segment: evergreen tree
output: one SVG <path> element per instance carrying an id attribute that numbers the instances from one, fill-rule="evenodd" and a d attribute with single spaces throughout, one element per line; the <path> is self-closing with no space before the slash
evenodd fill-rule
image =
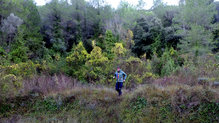
<path id="1" fill-rule="evenodd" d="M 2 25 L 1 29 L 2 33 L 2 41 L 1 43 L 0 41 L 1 45 L 5 45 L 5 43 L 8 47 L 11 43 L 11 41 L 12 43 L 17 32 L 17 28 L 23 23 L 23 20 L 17 16 L 15 15 L 13 14 L 15 13 L 11 13 L 7 18 L 2 21 Z"/>
<path id="2" fill-rule="evenodd" d="M 105 37 L 103 45 L 105 46 L 102 46 L 104 51 L 107 51 L 105 52 L 110 53 L 112 48 L 114 47 L 114 45 L 117 41 L 115 37 L 112 32 L 113 31 L 107 30 L 105 34 Z"/>
<path id="3" fill-rule="evenodd" d="M 102 18 L 101 7 L 102 7 L 104 2 L 106 1 L 102 0 L 90 0 L 90 1 L 93 5 L 93 6 L 97 8 L 96 13 L 96 19 L 94 23 L 94 27 L 95 35 L 93 36 L 97 37 L 101 34 L 103 34 L 103 22 L 101 16 Z"/>
<path id="4" fill-rule="evenodd" d="M 25 62 L 28 60 L 28 51 L 29 51 L 28 47 L 25 46 L 26 42 L 26 40 L 24 38 L 24 33 L 22 29 L 23 28 L 19 28 L 19 30 L 15 38 L 15 42 L 12 44 L 11 51 L 9 53 L 9 58 L 12 62 L 16 63 Z"/>
<path id="5" fill-rule="evenodd" d="M 104 73 L 104 71 L 103 73 L 104 69 L 108 62 L 108 58 L 103 55 L 102 53 L 102 49 L 99 47 L 94 45 L 94 47 L 89 56 L 89 60 L 86 62 L 86 66 L 88 69 L 87 77 L 89 81 L 95 81 L 93 82 L 100 80 Z"/>
<path id="6" fill-rule="evenodd" d="M 72 48 L 72 50 L 70 54 L 66 59 L 67 63 L 72 66 L 76 67 L 76 68 L 81 66 L 84 65 L 88 58 L 88 54 L 85 48 L 84 47 L 82 42 L 79 42 L 79 43 L 76 47 Z"/>
<path id="7" fill-rule="evenodd" d="M 9 42 L 13 42 L 13 38 L 16 34 L 16 29 L 22 22 L 23 37 L 25 41 L 26 39 L 25 46 L 27 46 L 30 50 L 30 58 L 42 58 L 44 48 L 44 44 L 42 39 L 42 35 L 40 33 L 40 25 L 41 23 L 39 13 L 35 4 L 33 0 L 20 0 L 18 1 L 5 1 L 3 6 L 6 10 L 0 12 L 2 12 L 1 14 L 3 18 L 10 12 L 12 12 L 11 13 L 8 19 L 9 19 L 9 21 L 5 19 L 3 20 L 2 21 L 2 30 L 6 30 L 2 32 L 4 32 L 7 30 L 3 28 L 6 28 L 10 30 L 11 30 L 9 34 L 10 40 L 6 39 L 8 43 Z M 21 21 L 20 21 L 15 17 L 19 17 Z M 10 28 L 8 27 L 7 26 L 7 25 L 11 27 Z M 7 7 L 11 7 L 10 9 Z M 19 11 L 16 10 L 20 9 L 19 10 Z"/>
<path id="8" fill-rule="evenodd" d="M 108 61 L 108 58 L 103 55 L 102 53 L 102 49 L 100 47 L 96 46 L 95 46 L 93 50 L 91 52 L 89 56 L 89 60 L 86 62 L 89 64 L 93 66 L 93 65 L 96 66 L 104 65 L 104 63 Z"/>
<path id="9" fill-rule="evenodd" d="M 24 1 L 23 5 L 27 7 L 26 8 L 28 12 L 27 16 L 27 20 L 25 22 L 25 39 L 27 44 L 26 45 L 29 49 L 31 53 L 31 58 L 37 59 L 42 58 L 43 58 L 43 54 L 45 53 L 45 48 L 42 35 L 40 32 L 40 29 L 41 19 L 38 11 L 36 5 L 35 5 L 33 0 L 27 0 L 25 1 Z"/>
<path id="10" fill-rule="evenodd" d="M 211 52 L 213 48 L 213 39 L 212 34 L 211 32 L 207 30 L 203 27 L 199 25 L 191 25 L 191 30 L 188 31 L 185 37 L 181 40 L 179 45 L 178 46 L 181 50 L 182 53 L 189 53 L 196 58 L 204 54 Z"/>
<path id="11" fill-rule="evenodd" d="M 180 49 L 182 53 L 188 53 L 192 54 L 193 57 L 194 55 L 194 61 L 199 56 L 211 51 L 213 47 L 212 44 L 213 44 L 212 35 L 211 28 L 212 30 L 212 24 L 213 18 L 215 14 L 215 9 L 214 5 L 211 0 L 187 0 L 181 4 L 180 3 L 181 9 L 181 10 L 179 14 L 175 19 L 178 24 L 179 22 L 180 31 L 176 32 L 182 36 L 182 40 L 181 40 L 179 45 L 178 46 Z"/>
<path id="12" fill-rule="evenodd" d="M 214 4 L 213 4 L 212 0 L 185 0 L 185 4 L 180 4 L 181 9 L 180 12 L 176 18 L 175 18 L 177 22 L 182 23 L 185 29 L 191 24 L 195 24 L 200 25 L 204 27 L 210 27 L 213 21 L 213 18 L 216 13 L 216 9 Z"/>
<path id="13" fill-rule="evenodd" d="M 66 47 L 63 35 L 63 27 L 61 23 L 62 21 L 61 22 L 62 17 L 61 14 L 62 14 L 58 7 L 59 5 L 57 4 L 59 4 L 58 0 L 53 0 L 50 7 L 51 7 L 52 10 L 51 15 L 51 22 L 52 26 L 51 30 L 52 32 L 50 42 L 52 45 L 52 50 L 58 53 L 64 53 L 66 51 Z"/>
<path id="14" fill-rule="evenodd" d="M 131 50 L 139 56 L 140 56 L 146 53 L 149 58 L 152 54 L 152 50 L 153 51 L 155 45 L 152 44 L 156 43 L 156 38 L 160 36 L 159 40 L 163 40 L 161 39 L 160 39 L 163 32 L 163 29 L 162 24 L 160 19 L 153 15 L 149 15 L 145 17 L 137 20 L 137 24 L 134 29 L 133 32 L 134 36 L 133 40 L 135 41 L 135 44 L 133 48 Z M 163 42 L 162 44 L 158 44 L 164 46 L 166 45 Z M 161 49 L 162 48 L 158 49 L 161 50 Z"/>
<path id="15" fill-rule="evenodd" d="M 66 59 L 67 62 L 69 66 L 73 68 L 74 69 L 70 69 L 70 73 L 69 74 L 73 76 L 78 78 L 79 80 L 84 81 L 85 81 L 86 70 L 85 65 L 85 64 L 88 60 L 89 55 L 84 47 L 82 42 L 79 42 L 77 46 L 72 48 L 72 50 L 70 54 Z"/>

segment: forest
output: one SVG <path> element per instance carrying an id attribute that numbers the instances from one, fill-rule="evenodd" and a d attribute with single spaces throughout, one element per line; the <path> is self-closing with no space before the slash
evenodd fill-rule
<path id="1" fill-rule="evenodd" d="M 219 1 L 209 0 L 179 0 L 179 5 L 169 5 L 161 0 L 153 0 L 153 6 L 149 9 L 145 9 L 146 3 L 144 0 L 138 0 L 138 4 L 134 5 L 122 0 L 117 8 L 114 8 L 104 0 L 52 0 L 44 5 L 37 6 L 35 0 L 0 0 L 0 122 L 6 123 L 11 122 L 27 123 L 32 122 L 68 122 L 95 122 L 118 123 L 141 122 L 157 123 L 158 122 L 170 123 L 174 122 L 185 123 L 215 123 L 219 122 Z M 113 78 L 118 66 L 127 74 L 126 80 L 123 84 L 123 96 L 118 96 L 115 89 L 116 79 Z"/>

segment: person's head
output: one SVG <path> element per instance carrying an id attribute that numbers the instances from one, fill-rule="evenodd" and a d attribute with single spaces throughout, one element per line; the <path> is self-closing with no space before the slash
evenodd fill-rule
<path id="1" fill-rule="evenodd" d="M 117 72 L 120 72 L 120 67 L 117 67 Z"/>

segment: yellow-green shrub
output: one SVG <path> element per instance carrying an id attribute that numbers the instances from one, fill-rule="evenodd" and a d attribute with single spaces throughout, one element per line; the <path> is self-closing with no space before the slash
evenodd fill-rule
<path id="1" fill-rule="evenodd" d="M 123 44 L 121 43 L 115 43 L 115 46 L 111 49 L 111 53 L 112 52 L 118 57 L 123 56 L 125 54 L 126 50 L 123 46 Z"/>
<path id="2" fill-rule="evenodd" d="M 126 43 L 126 48 L 129 49 L 133 46 L 135 45 L 135 43 L 133 39 L 134 35 L 132 31 L 129 29 L 127 32 L 125 41 Z"/>
<path id="3" fill-rule="evenodd" d="M 67 64 L 70 66 L 68 71 L 70 71 L 67 73 L 73 76 L 78 78 L 79 80 L 84 81 L 85 79 L 85 72 L 86 74 L 85 64 L 88 59 L 88 55 L 89 55 L 84 47 L 82 42 L 78 42 L 80 43 L 75 47 L 73 48 L 71 53 L 70 54 L 66 59 Z"/>
<path id="4" fill-rule="evenodd" d="M 134 57 L 129 57 L 128 59 L 121 63 L 121 65 L 119 65 L 122 69 L 122 70 L 126 72 L 128 76 L 127 79 L 127 83 L 125 83 L 125 86 L 129 88 L 130 87 L 136 86 L 138 84 L 149 83 L 154 79 L 158 77 L 159 76 L 155 75 L 152 71 L 152 67 L 151 62 L 150 60 L 144 60 L 144 61 L 138 58 Z"/>
<path id="5" fill-rule="evenodd" d="M 13 74 L 7 74 L 5 68 L 1 66 L 0 67 L 0 98 L 2 99 L 15 96 L 18 92 L 18 90 L 21 86 L 22 88 L 22 77 L 18 76 L 16 76 Z"/>
<path id="6" fill-rule="evenodd" d="M 28 61 L 26 62 L 21 62 L 17 64 L 5 65 L 0 66 L 0 97 L 5 97 L 5 98 L 9 97 L 13 97 L 17 95 L 18 94 L 20 89 L 21 89 L 23 84 L 23 80 L 31 78 L 35 75 L 37 74 L 37 69 L 39 69 L 44 70 L 45 66 L 44 68 L 43 65 L 33 63 L 32 61 Z"/>
<path id="7" fill-rule="evenodd" d="M 100 47 L 96 46 L 95 45 L 94 49 L 93 49 L 88 57 L 90 59 L 86 62 L 86 66 L 88 70 L 87 77 L 91 80 L 98 80 L 105 77 L 103 77 L 104 73 L 104 70 L 105 66 L 108 62 L 108 58 L 103 55 L 102 53 L 102 49 Z"/>
<path id="8" fill-rule="evenodd" d="M 78 66 L 83 65 L 87 60 L 88 54 L 85 48 L 84 47 L 82 42 L 79 42 L 79 43 L 76 47 L 72 49 L 72 51 L 68 57 L 66 59 L 67 63 L 72 66 L 74 65 L 75 67 Z"/>
<path id="9" fill-rule="evenodd" d="M 86 63 L 90 65 L 104 65 L 108 60 L 108 58 L 104 56 L 103 57 L 102 50 L 100 47 L 96 46 L 95 46 L 93 50 L 92 50 L 90 55 L 88 57 L 89 59 Z"/>
<path id="10" fill-rule="evenodd" d="M 3 67 L 6 69 L 7 73 L 17 75 L 15 76 L 19 76 L 23 78 L 26 77 L 32 77 L 35 73 L 36 75 L 36 67 L 38 66 L 31 61 L 27 61 L 29 62 L 20 63 L 7 66 Z"/>

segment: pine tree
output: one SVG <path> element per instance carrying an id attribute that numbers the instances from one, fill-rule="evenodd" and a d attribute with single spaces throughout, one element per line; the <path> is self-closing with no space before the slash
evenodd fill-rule
<path id="1" fill-rule="evenodd" d="M 188 31 L 184 39 L 181 40 L 179 45 L 178 46 L 181 50 L 182 53 L 189 53 L 196 58 L 204 54 L 211 52 L 213 48 L 213 40 L 212 33 L 208 30 L 207 30 L 203 27 L 199 25 L 191 25 L 191 30 Z"/>
<path id="2" fill-rule="evenodd" d="M 31 58 L 36 59 L 43 58 L 43 55 L 45 51 L 45 48 L 43 38 L 41 32 L 40 34 L 40 29 L 41 19 L 39 13 L 37 9 L 37 6 L 35 5 L 33 0 L 25 0 L 23 3 L 25 7 L 26 5 L 26 10 L 24 11 L 28 11 L 27 18 L 25 21 L 25 39 L 27 44 L 26 44 L 29 49 L 31 53 Z"/>
<path id="3" fill-rule="evenodd" d="M 72 50 L 70 54 L 66 59 L 67 63 L 72 66 L 77 67 L 81 67 L 79 66 L 84 65 L 88 58 L 88 54 L 85 48 L 84 47 L 82 42 L 79 42 L 79 43 L 76 47 L 72 48 Z"/>
<path id="4" fill-rule="evenodd" d="M 184 0 L 186 1 L 181 4 L 180 3 L 181 9 L 180 14 L 175 19 L 176 22 L 179 23 L 180 31 L 176 32 L 182 36 L 182 40 L 181 40 L 179 45 L 178 46 L 180 49 L 182 53 L 188 53 L 192 55 L 194 59 L 195 60 L 198 56 L 206 54 L 206 53 L 211 51 L 213 47 L 213 40 L 212 33 L 211 31 L 213 18 L 216 10 L 211 0 Z"/>
<path id="5" fill-rule="evenodd" d="M 11 51 L 9 53 L 9 58 L 12 62 L 16 63 L 25 62 L 28 60 L 28 51 L 29 51 L 28 47 L 25 46 L 26 42 L 26 40 L 24 38 L 24 33 L 22 29 L 23 28 L 19 28 L 19 30 L 15 38 L 15 42 L 12 44 Z"/>

